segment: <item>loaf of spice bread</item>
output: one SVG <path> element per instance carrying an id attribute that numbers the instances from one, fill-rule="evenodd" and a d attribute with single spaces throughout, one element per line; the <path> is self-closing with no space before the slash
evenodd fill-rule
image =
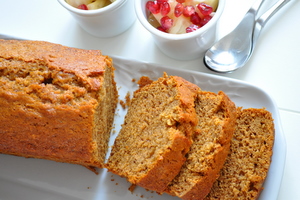
<path id="1" fill-rule="evenodd" d="M 114 67 L 110 58 L 102 55 L 100 51 L 78 49 L 41 41 L 24 41 L 0 40 L 0 153 L 28 157 L 46 159 L 62 162 L 78 164 L 91 168 L 102 168 L 107 150 L 118 96 L 114 76 Z"/>
<path id="2" fill-rule="evenodd" d="M 231 144 L 231 149 L 224 166 L 221 171 L 220 176 L 215 183 L 211 191 L 205 200 L 224 200 L 257 199 L 263 188 L 263 184 L 266 178 L 271 162 L 273 143 L 274 145 L 274 126 L 271 113 L 264 109 L 260 109 L 250 108 L 246 109 L 238 108 L 237 125 Z"/>
<path id="3" fill-rule="evenodd" d="M 192 137 L 197 120 L 194 103 L 199 87 L 177 76 L 167 76 L 167 74 L 155 81 L 141 81 L 143 86 L 135 92 L 131 100 L 125 120 L 112 148 L 111 154 L 106 165 L 109 171 L 126 178 L 130 183 L 161 193 L 165 190 L 168 185 L 179 172 L 186 159 L 185 155 L 189 150 L 192 143 Z"/>
<path id="4" fill-rule="evenodd" d="M 193 137 L 193 143 L 190 150 L 187 155 L 187 159 L 178 175 L 174 179 L 168 187 L 166 192 L 172 195 L 177 196 L 185 200 L 202 200 L 209 192 L 215 181 L 218 177 L 221 169 L 223 166 L 229 151 L 231 139 L 234 132 L 236 120 L 236 106 L 228 97 L 225 93 L 221 91 L 217 94 L 205 91 L 199 91 L 195 101 L 195 106 L 198 122 L 195 133 Z"/>

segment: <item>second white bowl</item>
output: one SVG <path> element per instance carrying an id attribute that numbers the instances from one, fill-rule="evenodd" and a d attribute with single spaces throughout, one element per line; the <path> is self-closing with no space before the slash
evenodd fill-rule
<path id="1" fill-rule="evenodd" d="M 190 60 L 198 58 L 204 55 L 204 52 L 212 46 L 216 40 L 216 36 L 217 24 L 220 18 L 225 6 L 225 0 L 219 0 L 218 7 L 215 14 L 210 21 L 198 30 L 194 32 L 183 34 L 172 34 L 163 32 L 158 30 L 154 27 L 148 22 L 147 17 L 146 2 L 149 0 L 135 0 L 135 9 L 137 17 L 143 26 L 152 34 L 154 41 L 160 50 L 165 54 L 170 57 L 174 59 L 181 60 Z"/>

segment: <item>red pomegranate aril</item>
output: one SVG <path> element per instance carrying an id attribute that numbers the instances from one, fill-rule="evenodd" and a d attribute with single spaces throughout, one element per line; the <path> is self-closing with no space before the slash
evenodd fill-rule
<path id="1" fill-rule="evenodd" d="M 157 0 L 157 3 L 160 5 L 166 2 L 168 2 L 168 0 Z"/>
<path id="2" fill-rule="evenodd" d="M 171 17 L 165 16 L 163 17 L 162 17 L 160 21 L 161 25 L 164 30 L 167 30 L 173 26 L 173 19 L 169 18 Z"/>
<path id="3" fill-rule="evenodd" d="M 201 27 L 208 23 L 211 19 L 212 17 L 208 15 L 207 16 L 203 16 L 205 17 L 201 20 L 200 26 L 201 24 Z"/>
<path id="4" fill-rule="evenodd" d="M 195 31 L 199 29 L 200 27 L 200 26 L 193 24 L 191 25 L 190 26 L 186 28 L 186 33 L 194 32 Z"/>
<path id="5" fill-rule="evenodd" d="M 199 10 L 204 16 L 209 15 L 213 12 L 213 8 L 211 6 L 204 3 L 201 3 L 197 5 L 197 7 Z"/>
<path id="6" fill-rule="evenodd" d="M 182 3 L 177 3 L 177 4 L 174 9 L 174 13 L 175 17 L 178 17 L 182 15 L 184 9 L 184 5 L 183 7 Z"/>
<path id="7" fill-rule="evenodd" d="M 184 0 L 175 0 L 179 3 L 184 3 L 186 1 Z"/>
<path id="8" fill-rule="evenodd" d="M 156 14 L 158 14 L 160 11 L 160 5 L 156 2 L 158 1 L 149 1 L 146 3 L 146 7 L 151 13 Z"/>
<path id="9" fill-rule="evenodd" d="M 195 14 L 195 10 L 194 6 L 188 5 L 189 6 L 185 6 L 183 11 L 183 15 L 186 17 L 190 17 L 194 12 Z"/>
<path id="10" fill-rule="evenodd" d="M 190 20 L 193 24 L 198 25 L 201 23 L 201 19 L 197 12 L 193 13 L 190 17 Z"/>
<path id="11" fill-rule="evenodd" d="M 165 30 L 162 26 L 158 26 L 160 27 L 157 27 L 157 29 L 163 32 L 166 32 L 167 34 L 167 30 Z"/>
<path id="12" fill-rule="evenodd" d="M 84 10 L 88 10 L 88 7 L 84 4 L 79 5 L 77 8 L 80 9 Z"/>
<path id="13" fill-rule="evenodd" d="M 170 5 L 168 2 L 163 2 L 160 6 L 160 12 L 162 16 L 167 16 L 165 15 L 169 14 L 170 10 L 171 10 Z"/>

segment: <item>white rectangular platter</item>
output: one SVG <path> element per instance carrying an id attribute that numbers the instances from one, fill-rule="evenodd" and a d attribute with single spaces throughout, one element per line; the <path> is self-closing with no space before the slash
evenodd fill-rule
<path id="1" fill-rule="evenodd" d="M 99 176 L 81 166 L 45 160 L 19 157 L 0 154 L 0 200 L 41 200 L 131 200 L 148 199 L 159 200 L 176 200 L 178 198 L 167 195 L 158 195 L 153 192 L 137 187 L 132 194 L 128 189 L 131 185 L 125 179 L 110 173 L 103 169 L 99 169 Z M 264 107 L 273 114 L 275 125 L 275 141 L 271 166 L 264 187 L 265 188 L 260 196 L 259 200 L 276 200 L 280 186 L 284 168 L 286 149 L 286 145 L 284 135 L 282 129 L 278 110 L 276 104 L 268 94 L 257 87 L 245 82 L 218 76 L 189 71 L 174 69 L 154 64 L 124 59 L 117 57 L 113 57 L 116 70 L 115 75 L 120 97 L 120 99 L 125 101 L 125 97 L 128 92 L 132 93 L 137 88 L 137 84 L 132 80 L 137 80 L 142 76 L 147 76 L 152 79 L 156 79 L 166 72 L 170 75 L 175 75 L 180 76 L 198 85 L 204 90 L 215 92 L 222 90 L 234 101 L 237 106 L 260 108 Z M 110 145 L 112 145 L 114 140 L 117 135 L 126 113 L 126 111 L 118 104 Z"/>

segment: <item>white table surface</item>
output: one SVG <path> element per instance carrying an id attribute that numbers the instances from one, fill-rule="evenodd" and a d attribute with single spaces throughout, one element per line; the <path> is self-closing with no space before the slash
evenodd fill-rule
<path id="1" fill-rule="evenodd" d="M 274 99 L 277 104 L 279 109 L 284 133 L 286 138 L 287 148 L 286 165 L 278 200 L 295 200 L 300 199 L 300 191 L 299 187 L 300 173 L 300 161 L 299 157 L 300 151 L 300 107 L 300 20 L 300 0 L 292 0 L 288 5 L 277 13 L 269 22 L 265 28 L 260 38 L 250 62 L 243 68 L 231 74 L 219 74 L 217 75 L 243 80 L 258 86 L 267 92 Z M 133 26 L 126 32 L 118 36 L 111 38 L 97 38 L 90 35 L 83 31 L 76 23 L 68 12 L 55 0 L 16 0 L 12 1 L 4 0 L 0 0 L 0 34 L 5 34 L 35 40 L 43 40 L 79 48 L 90 49 L 100 49 L 106 55 L 113 55 L 125 58 L 155 63 L 170 67 L 189 69 L 206 73 L 217 74 L 209 70 L 205 67 L 201 58 L 189 61 L 180 61 L 169 58 L 157 49 L 150 35 L 137 20 Z M 235 26 L 255 0 L 227 0 L 227 4 L 219 25 L 219 38 L 235 27 Z M 265 4 L 261 10 L 265 10 L 277 0 L 266 0 Z"/>

